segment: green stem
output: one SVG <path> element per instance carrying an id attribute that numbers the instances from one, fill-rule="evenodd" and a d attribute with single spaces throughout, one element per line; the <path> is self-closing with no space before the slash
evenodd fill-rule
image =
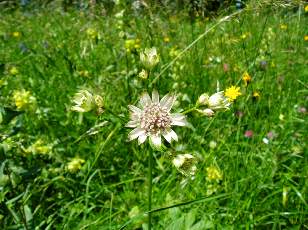
<path id="1" fill-rule="evenodd" d="M 181 114 L 186 114 L 191 112 L 197 109 L 195 108 L 197 107 L 193 107 L 193 108 L 188 109 L 182 112 Z"/>
<path id="2" fill-rule="evenodd" d="M 149 182 L 148 189 L 148 212 L 149 210 L 148 217 L 148 230 L 151 230 L 152 212 L 151 214 L 150 210 L 151 212 L 152 198 L 152 163 L 153 165 L 152 161 L 153 155 L 152 157 L 152 152 L 150 149 L 149 153 L 148 162 L 149 169 L 148 167 L 148 184 Z"/>

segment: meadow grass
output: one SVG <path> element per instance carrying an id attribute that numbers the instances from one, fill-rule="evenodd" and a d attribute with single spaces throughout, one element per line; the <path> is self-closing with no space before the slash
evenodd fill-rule
<path id="1" fill-rule="evenodd" d="M 141 229 L 147 227 L 147 156 L 151 150 L 154 155 L 152 195 L 152 229 L 308 229 L 307 193 L 307 120 L 308 82 L 307 56 L 308 14 L 300 3 L 291 6 L 258 4 L 252 0 L 244 10 L 223 21 L 218 21 L 232 12 L 226 11 L 216 18 L 197 18 L 192 21 L 181 14 L 173 15 L 143 12 L 140 16 L 127 12 L 123 18 L 73 10 L 65 13 L 60 10 L 51 10 L 2 12 L 0 18 L 0 73 L 1 97 L 0 206 L 0 229 Z M 129 130 L 125 126 L 129 119 L 128 104 L 136 104 L 142 92 L 157 89 L 161 97 L 172 90 L 179 95 L 174 111 L 183 111 L 193 107 L 201 93 L 216 93 L 217 80 L 222 91 L 233 85 L 239 86 L 242 93 L 227 112 L 218 112 L 212 119 L 195 112 L 188 114 L 189 127 L 175 129 L 180 141 L 167 145 L 169 152 L 153 151 L 148 144 L 141 145 L 127 140 Z M 104 112 L 99 115 L 92 113 L 77 113 L 71 110 L 73 96 L 80 89 L 86 89 L 104 98 Z M 187 178 L 174 168 L 169 159 L 169 153 L 191 153 L 198 159 L 195 178 Z M 139 59 L 139 51 L 153 46 L 157 47 L 161 62 L 152 70 L 150 80 L 137 77 L 142 68 Z M 36 98 L 35 109 L 18 109 L 13 97 L 15 91 L 24 89 Z M 75 156 L 85 160 L 69 169 L 68 164 Z M 241 78 L 246 71 L 253 78 L 247 86 Z M 219 174 L 210 177 L 211 170 Z"/>

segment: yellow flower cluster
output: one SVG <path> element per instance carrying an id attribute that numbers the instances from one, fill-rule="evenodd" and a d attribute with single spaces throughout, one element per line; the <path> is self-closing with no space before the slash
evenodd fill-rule
<path id="1" fill-rule="evenodd" d="M 51 152 L 52 148 L 52 146 L 50 145 L 45 144 L 43 140 L 42 139 L 38 139 L 38 140 L 26 149 L 25 152 L 28 154 L 32 153 L 33 154 L 38 154 L 45 155 Z"/>
<path id="2" fill-rule="evenodd" d="M 87 36 L 92 39 L 93 39 L 93 40 L 98 38 L 98 32 L 93 28 L 88 28 L 86 31 Z"/>
<path id="3" fill-rule="evenodd" d="M 9 69 L 9 73 L 12 75 L 17 75 L 19 73 L 18 69 L 14 66 Z"/>
<path id="4" fill-rule="evenodd" d="M 32 110 L 35 108 L 36 104 L 36 99 L 35 97 L 31 95 L 30 91 L 27 91 L 23 89 L 22 90 L 16 91 L 14 91 L 13 96 L 14 103 L 18 110 Z"/>
<path id="5" fill-rule="evenodd" d="M 82 166 L 85 162 L 85 160 L 78 157 L 73 158 L 70 162 L 67 163 L 67 170 L 72 173 L 74 173 L 81 169 Z"/>
<path id="6" fill-rule="evenodd" d="M 211 166 L 206 168 L 207 174 L 207 180 L 211 181 L 215 180 L 217 181 L 222 180 L 223 176 L 222 172 L 216 167 L 215 166 Z"/>
<path id="7" fill-rule="evenodd" d="M 141 40 L 137 38 L 138 39 L 129 39 L 125 41 L 125 48 L 128 53 L 138 50 L 141 46 Z"/>

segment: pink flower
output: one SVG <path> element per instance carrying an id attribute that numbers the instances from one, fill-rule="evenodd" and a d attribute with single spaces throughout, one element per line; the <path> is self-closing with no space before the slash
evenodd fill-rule
<path id="1" fill-rule="evenodd" d="M 252 130 L 248 130 L 244 132 L 246 133 L 243 135 L 247 138 L 252 138 L 253 136 L 253 131 Z"/>

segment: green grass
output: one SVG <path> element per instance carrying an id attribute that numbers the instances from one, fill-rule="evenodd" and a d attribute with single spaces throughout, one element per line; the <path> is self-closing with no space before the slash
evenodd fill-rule
<path id="1" fill-rule="evenodd" d="M 1 102 L 0 195 L 0 229 L 118 229 L 125 225 L 128 230 L 146 228 L 147 196 L 147 157 L 152 148 L 147 144 L 139 146 L 136 141 L 128 142 L 127 137 L 130 129 L 124 127 L 129 118 L 128 104 L 136 104 L 142 92 L 157 89 L 162 96 L 171 91 L 178 93 L 178 102 L 173 111 L 181 111 L 191 108 L 202 93 L 215 94 L 218 80 L 221 91 L 232 85 L 240 86 L 242 94 L 235 102 L 229 111 L 217 113 L 213 118 L 207 118 L 195 112 L 187 114 L 192 127 L 179 127 L 175 129 L 180 141 L 167 145 L 168 150 L 177 153 L 191 153 L 198 159 L 196 176 L 193 180 L 185 177 L 172 166 L 167 152 L 154 152 L 152 204 L 153 212 L 153 229 L 308 229 L 307 188 L 307 112 L 298 112 L 299 108 L 307 108 L 308 88 L 307 78 L 308 42 L 303 39 L 308 33 L 308 15 L 302 3 L 291 7 L 259 5 L 252 2 L 244 11 L 226 21 L 220 23 L 190 48 L 165 71 L 161 72 L 176 56 L 170 54 L 171 50 L 182 51 L 208 29 L 219 21 L 223 16 L 207 20 L 200 18 L 192 22 L 180 14 L 173 17 L 157 14 L 137 16 L 126 12 L 121 29 L 117 17 L 96 15 L 75 11 L 64 13 L 58 10 L 43 10 L 29 14 L 18 11 L 0 14 L 0 73 L 1 81 L 0 98 Z M 93 113 L 79 114 L 70 110 L 72 97 L 80 89 L 87 89 L 103 97 L 106 111 L 98 116 Z M 161 60 L 149 79 L 143 80 L 137 77 L 142 68 L 138 53 L 146 47 L 157 47 Z M 12 98 L 14 90 L 28 90 L 37 100 L 37 110 L 18 110 Z M 46 154 L 38 154 L 31 150 L 25 150 L 40 138 L 47 145 L 53 148 Z M 81 168 L 72 174 L 67 169 L 68 161 L 77 156 L 85 160 Z M 125 39 L 140 39 L 140 49 L 130 53 L 126 52 Z M 209 181 L 207 169 L 214 165 L 223 175 L 221 180 Z M 252 82 L 246 87 L 241 78 L 246 70 L 252 78 Z M 275 135 L 267 145 L 262 140 L 271 130 Z M 93 40 L 87 33 L 88 28 L 93 28 L 99 34 Z M 252 138 L 246 138 L 244 132 L 251 129 L 254 134 Z M 217 148 L 210 148 L 209 141 L 217 141 Z M 19 72 L 15 75 L 10 73 L 11 67 L 16 67 Z M 264 68 L 260 67 L 261 59 L 268 63 Z M 260 93 L 259 99 L 252 98 L 255 91 Z M 94 127 L 98 133 L 85 133 Z M 12 36 L 15 31 L 22 33 L 19 37 Z M 148 84 L 159 75 L 158 81 L 153 84 Z M 244 114 L 240 118 L 236 114 L 239 110 Z M 102 127 L 96 126 L 104 121 L 108 122 Z M 89 71 L 86 78 L 80 71 Z M 171 42 L 165 42 L 163 37 L 169 37 Z M 224 71 L 224 64 L 228 65 L 228 71 Z M 124 32 L 126 37 L 118 36 Z"/>

